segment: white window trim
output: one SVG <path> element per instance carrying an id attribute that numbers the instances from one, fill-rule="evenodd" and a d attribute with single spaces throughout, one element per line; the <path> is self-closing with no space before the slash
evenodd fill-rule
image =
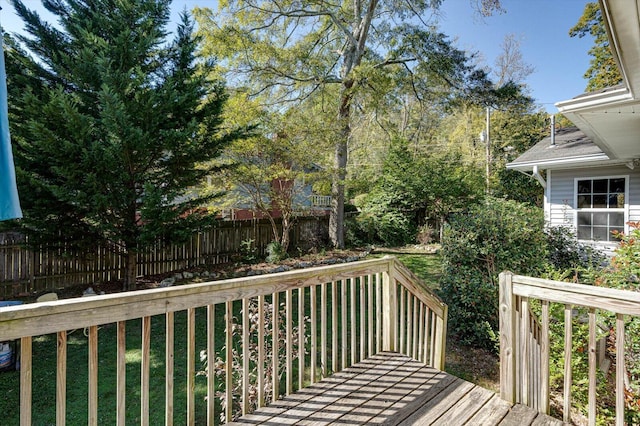
<path id="1" fill-rule="evenodd" d="M 623 211 L 624 234 L 628 234 L 629 230 L 628 224 L 629 218 L 629 189 L 630 179 L 629 175 L 604 175 L 602 176 L 594 176 L 574 177 L 573 201 L 573 225 L 577 237 L 578 227 L 578 214 L 580 211 L 601 212 Z M 578 181 L 585 180 L 614 179 L 618 179 L 623 177 L 625 180 L 625 185 L 624 194 L 625 200 L 624 207 L 621 209 L 599 208 L 581 209 L 578 208 Z M 578 241 L 589 243 L 594 243 L 606 245 L 617 245 L 617 241 L 578 240 Z"/>

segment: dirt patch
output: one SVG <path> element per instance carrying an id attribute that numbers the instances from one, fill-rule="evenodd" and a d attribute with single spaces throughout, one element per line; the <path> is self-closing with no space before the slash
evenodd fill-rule
<path id="1" fill-rule="evenodd" d="M 500 392 L 499 371 L 499 357 L 490 351 L 485 349 L 467 346 L 463 345 L 453 337 L 448 337 L 447 342 L 445 366 L 445 370 L 451 374 L 495 392 Z"/>

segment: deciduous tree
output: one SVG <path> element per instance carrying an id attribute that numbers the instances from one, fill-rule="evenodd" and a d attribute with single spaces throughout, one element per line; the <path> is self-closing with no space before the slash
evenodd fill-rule
<path id="1" fill-rule="evenodd" d="M 454 48 L 445 36 L 427 24 L 423 17 L 441 4 L 441 0 L 424 0 L 404 2 L 393 0 L 357 0 L 341 2 L 317 1 L 293 1 L 232 0 L 219 2 L 219 13 L 200 8 L 194 12 L 201 32 L 206 38 L 203 50 L 205 54 L 220 58 L 236 79 L 251 88 L 253 96 L 268 95 L 269 103 L 281 106 L 283 102 L 299 102 L 317 91 L 334 84 L 337 88 L 329 110 L 327 123 L 337 134 L 333 142 L 332 210 L 330 224 L 330 233 L 333 244 L 338 247 L 344 246 L 344 215 L 345 185 L 349 148 L 353 141 L 353 120 L 354 104 L 360 91 L 369 89 L 384 94 L 384 88 L 376 87 L 376 82 L 389 78 L 392 74 L 404 75 L 415 92 L 446 88 L 439 92 L 453 97 L 468 93 L 474 89 L 487 89 L 486 75 L 471 66 L 465 53 Z M 498 0 L 478 0 L 478 6 L 482 13 L 489 14 L 501 6 Z M 426 78 L 411 78 L 418 74 Z"/>

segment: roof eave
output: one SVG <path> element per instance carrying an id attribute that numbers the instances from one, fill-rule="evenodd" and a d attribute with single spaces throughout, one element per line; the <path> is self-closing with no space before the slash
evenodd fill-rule
<path id="1" fill-rule="evenodd" d="M 597 154 L 585 156 L 560 158 L 551 160 L 543 160 L 523 162 L 513 162 L 506 165 L 506 169 L 512 169 L 521 171 L 530 172 L 537 166 L 540 170 L 577 168 L 599 166 L 623 164 L 626 162 L 622 161 L 609 159 L 606 154 L 603 153 Z"/>

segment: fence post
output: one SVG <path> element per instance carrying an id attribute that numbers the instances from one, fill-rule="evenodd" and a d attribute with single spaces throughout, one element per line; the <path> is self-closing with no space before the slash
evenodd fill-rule
<path id="1" fill-rule="evenodd" d="M 500 274 L 499 279 L 499 309 L 500 363 L 500 395 L 502 399 L 514 404 L 516 403 L 516 388 L 515 351 L 516 335 L 515 324 L 516 320 L 515 299 L 513 294 L 512 273 L 505 271 Z"/>
<path id="2" fill-rule="evenodd" d="M 382 273 L 383 322 L 382 326 L 383 330 L 383 351 L 395 351 L 397 344 L 397 286 L 395 280 L 395 258 L 390 256 L 385 257 L 388 261 L 388 269 Z"/>
<path id="3" fill-rule="evenodd" d="M 435 340 L 436 344 L 434 353 L 433 366 L 438 369 L 444 371 L 445 367 L 446 349 L 447 327 L 448 310 L 448 306 L 444 304 L 443 310 L 443 314 L 442 318 L 438 317 L 436 319 L 436 331 Z"/>

